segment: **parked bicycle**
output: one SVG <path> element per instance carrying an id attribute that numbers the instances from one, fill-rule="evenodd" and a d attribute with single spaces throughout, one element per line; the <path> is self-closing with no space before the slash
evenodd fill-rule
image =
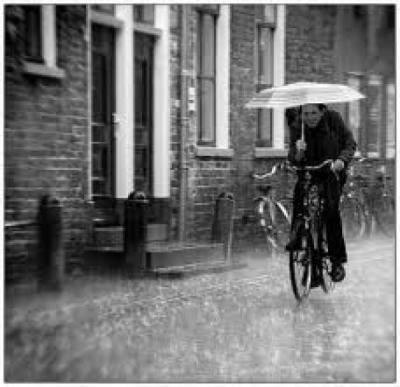
<path id="1" fill-rule="evenodd" d="M 348 180 L 344 192 L 341 198 L 340 207 L 342 215 L 343 228 L 344 236 L 348 239 L 360 237 L 371 234 L 376 231 L 381 231 L 385 236 L 393 237 L 395 229 L 395 203 L 388 184 L 390 177 L 387 173 L 385 165 L 379 166 L 372 177 L 368 175 L 355 172 L 355 165 L 349 166 Z M 371 163 L 371 159 L 361 158 L 355 161 L 356 165 Z"/>
<path id="2" fill-rule="evenodd" d="M 340 207 L 343 229 L 343 234 L 346 239 L 353 239 L 361 237 L 365 235 L 368 229 L 368 211 L 367 202 L 365 198 L 365 191 L 368 179 L 366 175 L 356 173 L 354 165 L 350 165 L 348 171 L 348 180 L 340 200 Z M 356 160 L 356 163 L 363 163 L 366 159 L 363 158 Z"/>
<path id="3" fill-rule="evenodd" d="M 386 165 L 382 165 L 375 171 L 375 175 L 370 185 L 367 198 L 370 215 L 369 217 L 370 221 L 375 220 L 378 230 L 388 237 L 393 237 L 395 232 L 395 203 L 393 195 L 391 194 L 388 182 L 391 178 L 387 174 Z"/>
<path id="4" fill-rule="evenodd" d="M 267 242 L 269 243 L 273 250 L 279 253 L 283 253 L 285 244 L 289 235 L 291 219 L 291 215 L 282 202 L 276 199 L 276 192 L 272 185 L 273 184 L 260 184 L 257 188 L 260 194 L 253 200 L 255 217 L 258 223 L 266 237 Z M 285 165 L 281 163 L 276 163 L 269 172 L 262 174 L 253 173 L 252 176 L 255 180 L 267 180 L 273 176 Z"/>
<path id="5" fill-rule="evenodd" d="M 316 166 L 305 166 L 299 167 L 287 164 L 287 169 L 297 174 L 302 189 L 303 195 L 301 214 L 300 219 L 296 221 L 296 232 L 301 243 L 298 249 L 290 251 L 289 263 L 290 277 L 292 288 L 295 298 L 300 301 L 307 298 L 312 287 L 321 286 L 324 291 L 328 293 L 333 289 L 334 283 L 331 278 L 332 265 L 328 253 L 327 244 L 325 214 L 325 201 L 322 194 L 322 185 L 317 183 L 312 180 L 312 172 L 318 171 L 322 173 L 334 173 L 329 169 L 333 161 L 329 159 Z"/>

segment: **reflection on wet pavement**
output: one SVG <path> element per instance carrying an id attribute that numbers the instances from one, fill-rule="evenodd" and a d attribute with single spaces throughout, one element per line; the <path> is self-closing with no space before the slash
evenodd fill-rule
<path id="1" fill-rule="evenodd" d="M 393 382 L 395 378 L 395 298 L 394 243 L 390 239 L 349 244 L 350 255 L 346 280 L 337 286 L 332 294 L 327 295 L 320 289 L 313 290 L 308 300 L 302 304 L 297 304 L 292 294 L 289 281 L 287 257 L 265 258 L 259 250 L 242 256 L 249 261 L 246 268 L 229 272 L 205 275 L 179 280 L 86 279 L 86 283 L 72 283 L 71 290 L 81 284 L 80 291 L 72 291 L 60 296 L 11 296 L 6 300 L 5 341 L 5 376 L 7 381 L 112 382 L 378 382 Z"/>

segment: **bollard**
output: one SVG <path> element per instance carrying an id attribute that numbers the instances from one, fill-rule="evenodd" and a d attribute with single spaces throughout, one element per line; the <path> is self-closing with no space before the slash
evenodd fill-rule
<path id="1" fill-rule="evenodd" d="M 62 206 L 58 199 L 45 195 L 40 201 L 38 217 L 39 246 L 38 255 L 38 283 L 39 289 L 48 290 L 61 290 L 63 280 L 65 264 L 65 253 L 63 241 L 62 214 Z"/>
<path id="2" fill-rule="evenodd" d="M 140 191 L 136 191 L 131 193 L 125 203 L 124 236 L 124 249 L 125 261 L 130 267 L 136 271 L 141 271 L 145 269 L 146 263 L 146 253 L 145 248 L 147 228 L 147 213 L 149 201 L 146 199 L 146 195 Z"/>
<path id="3" fill-rule="evenodd" d="M 218 196 L 216 203 L 215 213 L 213 227 L 213 241 L 220 243 L 222 242 L 224 246 L 224 250 L 225 260 L 229 262 L 231 261 L 231 253 L 232 243 L 233 229 L 234 201 L 233 194 L 228 192 L 229 193 L 223 193 Z"/>

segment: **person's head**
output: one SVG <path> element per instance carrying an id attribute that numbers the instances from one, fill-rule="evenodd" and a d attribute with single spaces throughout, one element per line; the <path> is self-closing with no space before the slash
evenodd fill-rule
<path id="1" fill-rule="evenodd" d="M 323 104 L 307 104 L 302 107 L 302 117 L 304 122 L 307 126 L 311 128 L 315 128 L 319 123 L 326 110 L 326 106 Z"/>

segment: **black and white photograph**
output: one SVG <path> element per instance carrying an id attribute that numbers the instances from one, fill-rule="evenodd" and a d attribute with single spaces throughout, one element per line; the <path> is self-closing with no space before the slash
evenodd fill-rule
<path id="1" fill-rule="evenodd" d="M 216 2 L 60 2 L 6 1 L 1 4 L 3 129 L 2 133 L 3 213 L 3 383 L 41 383 L 270 384 L 394 384 L 398 383 L 396 348 L 396 58 L 397 6 L 395 2 Z"/>

